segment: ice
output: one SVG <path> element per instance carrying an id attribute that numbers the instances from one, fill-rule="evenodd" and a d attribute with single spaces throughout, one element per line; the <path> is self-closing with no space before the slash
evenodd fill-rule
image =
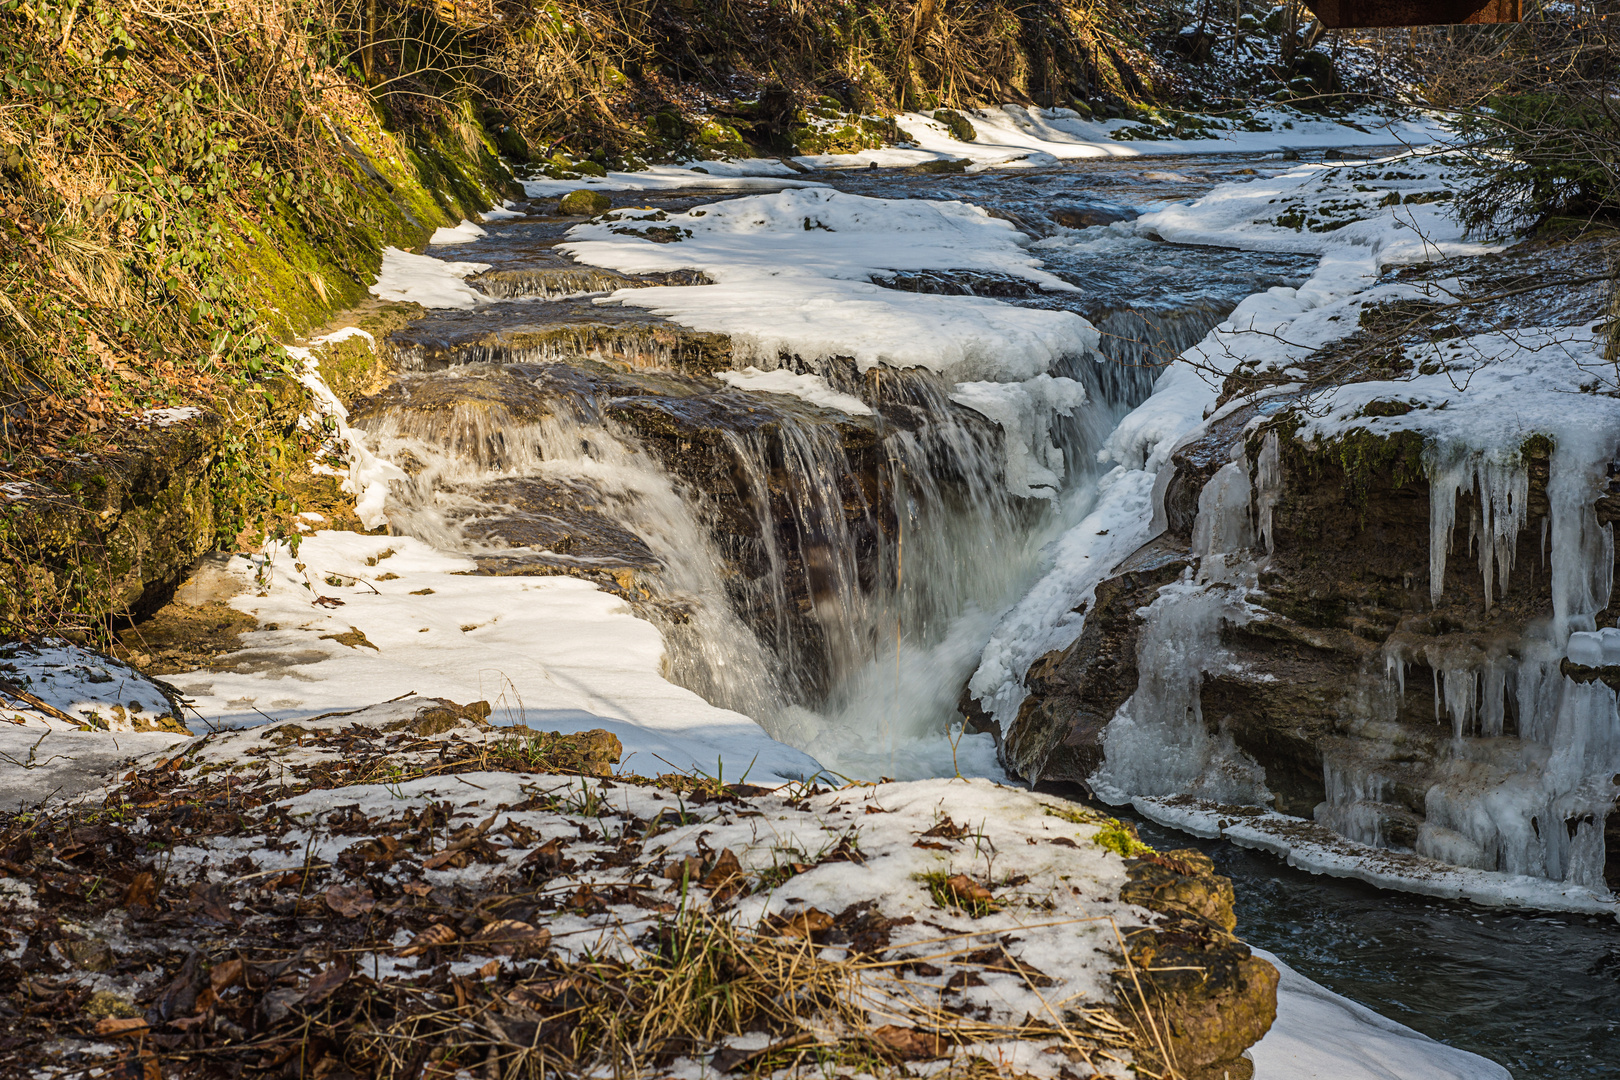
<path id="1" fill-rule="evenodd" d="M 1462 445 L 1432 444 L 1425 449 L 1424 462 L 1430 481 L 1430 602 L 1438 604 L 1443 594 L 1445 568 L 1451 544 L 1458 493 L 1471 496 L 1475 519 L 1471 533 L 1475 532 L 1487 611 L 1494 603 L 1494 586 L 1506 590 L 1518 539 L 1526 519 L 1529 476 L 1527 467 L 1516 457 L 1496 461 L 1489 453 Z"/>
<path id="2" fill-rule="evenodd" d="M 1218 671 L 1232 662 L 1218 640 L 1222 624 L 1248 622 L 1249 614 L 1240 594 L 1227 586 L 1205 587 L 1186 579 L 1163 588 L 1145 611 L 1137 658 L 1140 680 L 1136 692 L 1120 708 L 1103 733 L 1104 763 L 1088 781 L 1100 797 L 1115 804 L 1140 795 L 1190 794 L 1223 803 L 1262 804 L 1270 801 L 1262 770 L 1224 734 L 1210 735 L 1201 712 L 1200 693 L 1206 673 Z"/>
<path id="3" fill-rule="evenodd" d="M 1194 554 L 1202 556 L 1236 552 L 1253 547 L 1255 541 L 1251 509 L 1253 496 L 1247 459 L 1240 457 L 1217 471 L 1200 491 L 1198 510 L 1191 541 Z"/>
<path id="4" fill-rule="evenodd" d="M 722 381 L 738 389 L 794 396 L 813 404 L 856 415 L 871 415 L 872 411 L 860 398 L 833 390 L 825 377 L 814 374 L 796 374 L 783 368 L 767 372 L 751 366 L 739 371 L 721 371 L 718 376 Z"/>
<path id="5" fill-rule="evenodd" d="M 1009 491 L 1018 496 L 1057 498 L 1066 472 L 1063 452 L 1051 439 L 1055 416 L 1069 416 L 1087 400 L 1083 386 L 1072 379 L 1042 374 L 1021 382 L 961 382 L 951 392 L 951 399 L 995 421 L 1002 428 L 1005 457 L 1004 478 Z"/>
<path id="6" fill-rule="evenodd" d="M 929 269 L 981 270 L 1024 278 L 1048 290 L 1075 288 L 1042 268 L 1026 237 L 1009 224 L 965 203 L 875 199 L 811 187 L 730 200 L 671 215 L 661 211 L 621 211 L 572 229 L 562 249 L 581 261 L 630 273 L 701 270 L 714 285 L 625 289 L 596 302 L 643 307 L 693 329 L 729 334 L 737 360 L 767 371 L 786 365 L 848 356 L 863 372 L 879 365 L 929 368 L 955 380 L 1021 381 L 1045 373 L 1061 358 L 1095 353 L 1097 330 L 1074 312 L 1019 307 L 986 298 L 930 295 L 882 288 L 872 281 L 902 271 Z M 638 234 L 655 228 L 665 243 Z"/>
<path id="7" fill-rule="evenodd" d="M 1566 655 L 1574 663 L 1592 667 L 1602 666 L 1606 661 L 1605 642 L 1598 632 L 1576 632 L 1571 634 L 1567 646 Z"/>
<path id="8" fill-rule="evenodd" d="M 1280 456 L 1280 441 L 1275 431 L 1268 431 L 1262 441 L 1262 448 L 1258 457 L 1255 484 L 1255 506 L 1258 532 L 1265 545 L 1268 555 L 1275 550 L 1273 535 L 1273 517 L 1276 504 L 1282 490 L 1283 480 Z"/>
<path id="9" fill-rule="evenodd" d="M 1251 952 L 1275 966 L 1279 973 L 1277 1017 L 1267 1035 L 1247 1052 L 1254 1063 L 1254 1080 L 1512 1080 L 1507 1069 L 1481 1056 L 1440 1043 L 1317 984 L 1296 972 L 1276 955 L 1254 947 Z"/>
<path id="10" fill-rule="evenodd" d="M 314 400 L 317 420 L 332 424 L 350 462 L 350 471 L 342 486 L 343 490 L 356 496 L 356 515 L 365 528 L 373 529 L 387 523 L 386 506 L 390 483 L 407 479 L 405 472 L 391 462 L 379 458 L 365 445 L 364 434 L 349 427 L 347 410 L 322 378 L 319 369 L 319 352 L 322 346 L 356 336 L 364 337 L 374 348 L 376 343 L 369 333 L 352 327 L 310 340 L 307 346 L 284 346 L 285 351 L 290 358 L 301 362 L 303 369 L 299 378 Z"/>
<path id="11" fill-rule="evenodd" d="M 418 255 L 390 246 L 384 252 L 378 279 L 370 288 L 371 294 L 385 300 L 417 303 L 429 308 L 474 309 L 489 302 L 489 298 L 467 285 L 463 278 L 490 269 L 490 264 L 470 262 L 451 262 L 423 255 Z"/>

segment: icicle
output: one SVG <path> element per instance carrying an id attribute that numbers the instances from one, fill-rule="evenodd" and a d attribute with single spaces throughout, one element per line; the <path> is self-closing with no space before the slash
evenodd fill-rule
<path id="1" fill-rule="evenodd" d="M 1121 706 L 1103 733 L 1104 763 L 1089 781 L 1095 790 L 1110 800 L 1124 801 L 1135 796 L 1187 793 L 1222 803 L 1263 804 L 1270 800 L 1262 769 L 1234 745 L 1229 735 L 1211 735 L 1201 712 L 1200 696 L 1205 672 L 1230 662 L 1219 640 L 1222 623 L 1248 621 L 1248 608 L 1228 588 L 1199 586 L 1185 579 L 1164 587 L 1148 608 L 1138 646 L 1138 668 L 1141 676 L 1136 692 Z"/>
<path id="2" fill-rule="evenodd" d="M 1485 737 L 1499 737 L 1503 733 L 1506 703 L 1505 696 L 1508 662 L 1502 659 L 1489 660 L 1482 674 L 1482 695 L 1479 711 L 1480 734 Z"/>
<path id="3" fill-rule="evenodd" d="M 1262 448 L 1257 460 L 1256 489 L 1255 503 L 1258 514 L 1258 529 L 1268 554 L 1274 553 L 1273 516 L 1275 507 L 1281 493 L 1283 477 L 1280 456 L 1280 444 L 1276 431 L 1268 431 L 1262 443 Z"/>
<path id="4" fill-rule="evenodd" d="M 1254 546 L 1254 536 L 1251 518 L 1251 490 L 1247 460 L 1240 458 L 1217 471 L 1199 493 L 1199 510 L 1192 534 L 1192 548 L 1194 553 L 1201 556 L 1234 552 Z"/>
<path id="5" fill-rule="evenodd" d="M 1487 610 L 1494 605 L 1497 588 L 1506 591 L 1519 534 L 1525 522 L 1529 471 L 1517 457 L 1506 461 L 1490 458 L 1483 452 L 1455 446 L 1445 449 L 1431 448 L 1424 457 L 1430 481 L 1430 581 L 1431 603 L 1438 604 L 1444 592 L 1444 575 L 1456 518 L 1456 494 L 1465 490 L 1473 493 L 1469 540 L 1470 550 L 1477 550 Z"/>
<path id="6" fill-rule="evenodd" d="M 1594 505 L 1602 490 L 1608 462 L 1614 457 L 1614 437 L 1572 430 L 1560 434 L 1553 448 L 1547 492 L 1551 511 L 1551 563 L 1555 645 L 1562 648 L 1571 632 L 1595 630 L 1594 614 L 1608 605 L 1613 585 L 1614 540 L 1612 526 L 1599 524 Z"/>

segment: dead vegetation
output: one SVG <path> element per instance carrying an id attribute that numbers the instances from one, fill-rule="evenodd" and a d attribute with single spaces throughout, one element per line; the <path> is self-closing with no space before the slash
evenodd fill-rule
<path id="1" fill-rule="evenodd" d="M 341 798 L 314 816 L 289 813 L 285 798 L 297 790 L 360 793 L 348 771 L 321 770 L 289 779 L 198 767 L 179 756 L 131 772 L 100 808 L 10 814 L 0 819 L 0 1070 L 43 1076 L 218 1077 L 418 1077 L 658 1076 L 682 1059 L 706 1061 L 716 1072 L 755 1075 L 809 1067 L 827 1074 L 908 1075 L 907 1063 L 946 1060 L 945 1076 L 1003 1075 L 996 1046 L 1024 1040 L 1050 1047 L 1063 1076 L 1079 1076 L 1136 1052 L 1163 1059 L 1139 1024 L 1156 1010 L 1126 956 L 1137 1000 L 1128 1007 L 1052 995 L 1057 982 L 1014 948 L 1020 937 L 997 929 L 892 943 L 891 933 L 918 920 L 885 918 L 872 900 L 832 913 L 801 907 L 749 926 L 730 913 L 741 899 L 829 863 L 864 861 L 857 843 L 834 843 L 763 874 L 744 870 L 730 849 L 659 859 L 656 837 L 723 813 L 755 817 L 762 790 L 688 775 L 549 786 L 459 828 L 450 802 L 409 800 L 369 813 Z M 1032 988 L 1046 1007 L 1013 1024 L 953 996 L 998 975 Z M 357 749 L 355 729 L 284 724 L 266 731 L 267 743 L 321 744 L 347 759 Z M 385 736 L 405 747 L 448 714 L 464 727 L 482 720 L 488 709 L 440 703 Z M 668 808 L 650 819 L 604 803 L 623 784 L 665 791 Z M 557 761 L 490 756 L 479 763 L 483 773 L 545 769 Z M 971 845 L 976 835 L 945 820 L 917 843 Z M 968 879 L 945 883 L 953 906 L 990 891 Z M 311 856 L 317 831 L 340 842 L 330 862 Z M 471 867 L 483 872 L 429 881 L 425 872 Z M 535 810 L 556 817 L 540 829 L 524 823 Z M 787 799 L 815 797 L 810 785 Z"/>

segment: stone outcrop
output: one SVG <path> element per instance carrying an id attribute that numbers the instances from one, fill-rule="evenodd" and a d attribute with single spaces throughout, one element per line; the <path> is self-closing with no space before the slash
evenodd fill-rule
<path id="1" fill-rule="evenodd" d="M 1241 1054 L 1266 1034 L 1276 1016 L 1278 972 L 1237 938 L 1232 881 L 1215 873 L 1213 862 L 1203 853 L 1190 849 L 1141 856 L 1127 861 L 1128 881 L 1120 896 L 1159 915 L 1153 924 L 1123 934 L 1129 963 L 1114 974 L 1114 989 L 1123 1016 L 1138 1030 L 1140 1053 L 1157 1058 L 1191 1080 L 1252 1077 L 1252 1064 Z"/>

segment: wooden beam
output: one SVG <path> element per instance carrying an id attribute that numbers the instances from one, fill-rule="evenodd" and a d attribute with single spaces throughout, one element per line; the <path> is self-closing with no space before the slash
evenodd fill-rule
<path id="1" fill-rule="evenodd" d="M 1513 23 L 1522 20 L 1522 0 L 1304 0 L 1326 27 L 1331 29 L 1352 28 L 1374 28 L 1437 25 Z"/>

